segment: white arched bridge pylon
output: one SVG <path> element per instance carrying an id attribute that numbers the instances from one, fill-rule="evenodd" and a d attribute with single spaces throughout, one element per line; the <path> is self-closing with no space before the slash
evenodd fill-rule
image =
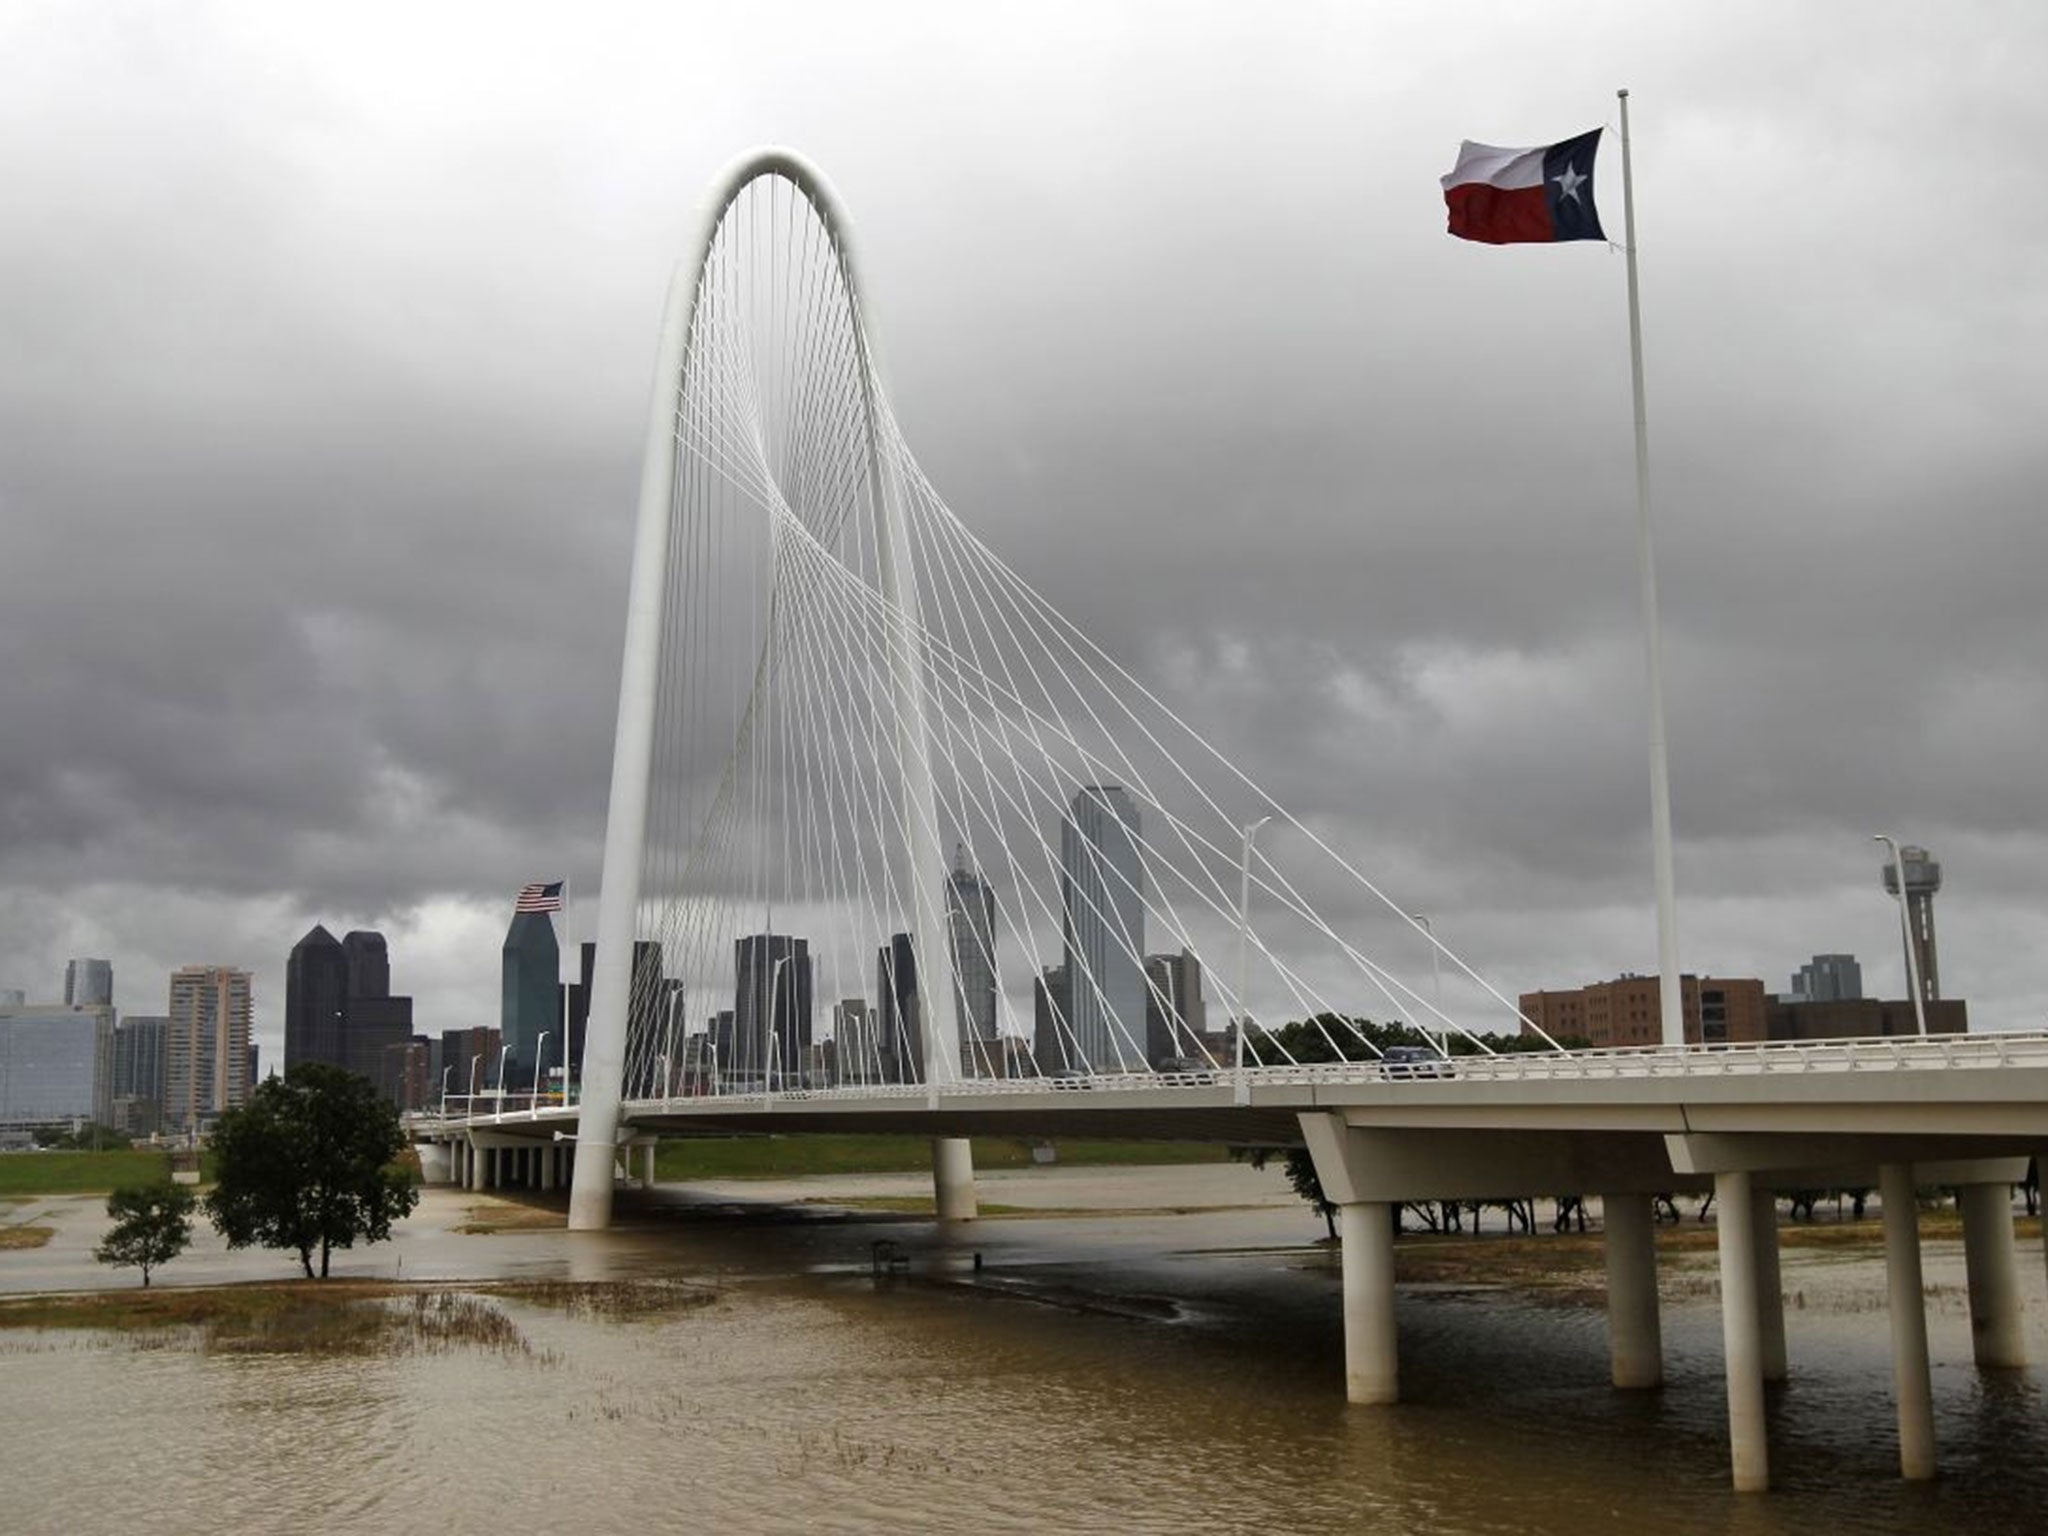
<path id="1" fill-rule="evenodd" d="M 614 1143 L 624 1104 L 711 1095 L 884 1094 L 938 1098 L 956 1085 L 1025 1078 L 1064 1083 L 1238 1073 L 1293 1064 L 1293 1051 L 1253 1025 L 1300 1021 L 1344 1056 L 1375 1052 L 1350 1019 L 1408 1020 L 1436 1042 L 1520 1027 L 1517 1010 L 1308 819 L 1291 815 L 978 539 L 921 472 L 888 406 L 845 216 L 818 171 L 792 152 L 765 149 L 738 162 L 717 181 L 671 287 L 659 347 L 633 562 L 578 1139 Z M 611 1159 L 583 1158 L 576 1165 L 571 1225 L 609 1221 Z M 1483 1016 L 1463 1024 L 1442 1007 L 1433 977 L 1442 965 Z"/>

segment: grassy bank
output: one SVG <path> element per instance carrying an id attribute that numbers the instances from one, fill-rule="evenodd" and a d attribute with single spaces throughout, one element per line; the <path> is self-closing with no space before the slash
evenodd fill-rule
<path id="1" fill-rule="evenodd" d="M 47 1151 L 0 1154 L 0 1195 L 36 1195 L 102 1193 L 123 1187 L 170 1179 L 170 1157 L 161 1151 L 125 1150 L 117 1151 Z"/>
<path id="2" fill-rule="evenodd" d="M 930 1138 L 913 1136 L 819 1135 L 815 1136 L 684 1139 L 663 1140 L 657 1157 L 657 1177 L 662 1183 L 725 1178 L 784 1178 L 831 1174 L 916 1172 L 930 1169 Z M 1227 1162 L 1225 1148 L 1205 1143 L 1059 1141 L 1056 1145 L 1059 1166 L 1136 1166 Z M 974 1164 L 980 1170 L 1034 1167 L 1030 1143 L 977 1137 L 973 1143 Z"/>

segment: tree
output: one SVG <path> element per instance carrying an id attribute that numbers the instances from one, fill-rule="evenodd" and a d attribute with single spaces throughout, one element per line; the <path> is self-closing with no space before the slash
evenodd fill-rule
<path id="1" fill-rule="evenodd" d="M 220 1116 L 210 1142 L 217 1182 L 206 1202 L 209 1217 L 232 1248 L 255 1244 L 297 1252 L 307 1278 L 314 1278 L 313 1255 L 319 1253 L 318 1278 L 327 1278 L 331 1249 L 388 1240 L 393 1221 L 411 1212 L 419 1198 L 409 1171 L 396 1163 L 408 1144 L 395 1107 L 364 1078 L 323 1063 L 301 1063 L 259 1085 L 244 1105 Z"/>
<path id="2" fill-rule="evenodd" d="M 108 1196 L 106 1210 L 116 1223 L 94 1254 L 99 1262 L 119 1267 L 140 1267 L 143 1287 L 148 1288 L 152 1269 L 173 1259 L 188 1246 L 191 1236 L 191 1215 L 197 1202 L 194 1192 L 183 1185 L 164 1183 L 117 1189 Z"/>

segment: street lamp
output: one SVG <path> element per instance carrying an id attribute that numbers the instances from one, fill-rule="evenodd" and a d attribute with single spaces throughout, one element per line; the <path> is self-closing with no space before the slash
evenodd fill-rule
<path id="1" fill-rule="evenodd" d="M 1250 880 L 1251 856 L 1255 835 L 1272 818 L 1268 814 L 1241 827 L 1241 873 L 1237 978 L 1237 1002 L 1240 1012 L 1234 1035 L 1234 1068 L 1239 1072 L 1239 1088 L 1242 1093 L 1245 1037 L 1250 1021 L 1250 1011 L 1247 998 Z"/>
<path id="2" fill-rule="evenodd" d="M 472 1118 L 474 1114 L 474 1100 L 478 1093 L 477 1080 L 478 1067 L 482 1058 L 482 1053 L 473 1054 L 468 1095 L 466 1105 L 466 1118 Z"/>
<path id="3" fill-rule="evenodd" d="M 541 1031 L 536 1042 L 536 1055 L 535 1078 L 530 1105 L 530 1118 L 537 1118 L 541 1089 L 544 1058 L 544 1044 L 550 1032 Z"/>
<path id="4" fill-rule="evenodd" d="M 1886 845 L 1892 860 L 1909 988 L 1914 1006 L 1917 1031 L 1924 1038 L 1927 1033 L 1923 996 L 1909 915 L 1905 870 L 1899 847 L 1894 838 L 1886 834 L 1875 834 L 1872 839 Z"/>
<path id="5" fill-rule="evenodd" d="M 780 1044 L 776 1006 L 779 1001 L 780 974 L 791 957 L 784 955 L 776 959 L 771 969 L 766 1025 L 768 1050 L 766 1056 L 764 1081 L 767 1091 L 772 1093 L 774 1086 L 774 1069 L 778 1045 Z"/>
<path id="6" fill-rule="evenodd" d="M 506 1081 L 506 1070 L 510 1047 L 508 1042 L 501 1049 L 500 1060 L 497 1080 L 495 1120 L 503 1121 Z"/>
<path id="7" fill-rule="evenodd" d="M 1448 1059 L 1448 1022 L 1443 1013 L 1440 956 L 1440 947 L 1435 939 L 1431 920 L 1426 914 L 1410 913 L 1410 920 L 1419 926 L 1429 938 L 1432 963 L 1433 989 L 1432 1005 L 1438 1019 L 1438 1046 L 1440 1054 Z"/>
<path id="8" fill-rule="evenodd" d="M 445 1119 L 447 1111 L 448 1083 L 450 1074 L 452 1070 L 452 1063 L 444 1065 L 442 1090 L 441 1095 L 441 1115 Z"/>

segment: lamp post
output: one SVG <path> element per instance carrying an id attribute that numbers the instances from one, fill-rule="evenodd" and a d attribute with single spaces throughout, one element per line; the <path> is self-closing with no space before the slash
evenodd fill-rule
<path id="1" fill-rule="evenodd" d="M 472 1056 L 472 1064 L 466 1106 L 466 1119 L 474 1116 L 474 1100 L 478 1093 L 477 1080 L 478 1067 L 482 1058 L 481 1052 Z"/>
<path id="2" fill-rule="evenodd" d="M 1448 1023 L 1443 1013 L 1440 948 L 1435 939 L 1431 919 L 1423 913 L 1410 913 L 1410 920 L 1420 926 L 1429 939 L 1432 964 L 1433 989 L 1432 1006 L 1437 1015 L 1438 1048 L 1441 1056 L 1448 1058 Z"/>
<path id="3" fill-rule="evenodd" d="M 1248 1087 L 1243 1078 L 1245 1036 L 1250 1023 L 1250 1011 L 1247 997 L 1248 977 L 1249 912 L 1251 855 L 1256 833 L 1273 818 L 1262 816 L 1241 827 L 1241 875 L 1239 917 L 1239 936 L 1236 999 L 1240 1013 L 1234 1033 L 1234 1068 L 1238 1076 L 1238 1096 L 1242 1099 Z"/>
<path id="4" fill-rule="evenodd" d="M 544 1058 L 544 1044 L 549 1035 L 549 1031 L 543 1031 L 539 1034 L 536 1044 L 536 1058 L 534 1086 L 529 1109 L 529 1119 L 537 1119 L 541 1089 Z"/>
<path id="5" fill-rule="evenodd" d="M 448 1084 L 453 1063 L 444 1066 L 441 1096 L 441 1115 L 445 1119 L 447 1112 Z"/>
<path id="6" fill-rule="evenodd" d="M 774 1088 L 774 1071 L 780 1034 L 777 1025 L 777 1010 L 781 972 L 791 957 L 785 954 L 775 960 L 771 969 L 766 1025 L 767 1043 L 764 1080 L 767 1091 L 772 1093 Z"/>
<path id="7" fill-rule="evenodd" d="M 506 1069 L 510 1048 L 509 1044 L 505 1044 L 501 1049 L 497 1079 L 495 1119 L 501 1122 L 503 1117 L 506 1085 Z"/>
<path id="8" fill-rule="evenodd" d="M 1899 846 L 1893 837 L 1887 834 L 1874 834 L 1872 840 L 1881 842 L 1887 847 L 1892 861 L 1909 988 L 1914 1006 L 1917 1033 L 1924 1038 L 1927 1033 L 1923 996 L 1909 914 L 1905 870 Z"/>

